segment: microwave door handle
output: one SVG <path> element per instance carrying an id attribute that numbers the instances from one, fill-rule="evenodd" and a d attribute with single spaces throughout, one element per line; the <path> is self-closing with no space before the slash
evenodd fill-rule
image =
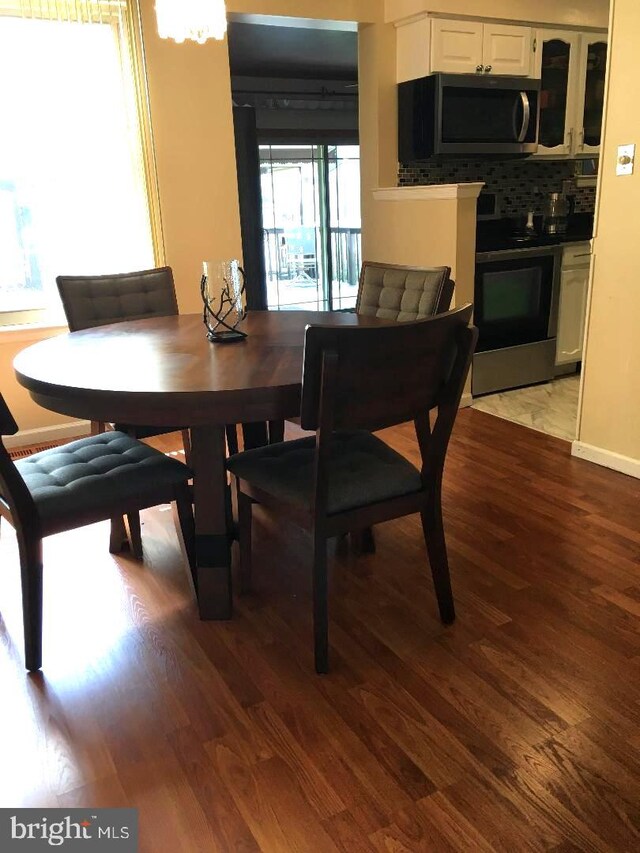
<path id="1" fill-rule="evenodd" d="M 514 130 L 516 134 L 516 141 L 520 143 L 524 142 L 529 128 L 530 116 L 530 103 L 528 95 L 526 91 L 519 91 L 520 102 L 522 109 L 522 123 L 518 132 L 515 122 L 515 115 L 516 111 L 514 108 Z"/>

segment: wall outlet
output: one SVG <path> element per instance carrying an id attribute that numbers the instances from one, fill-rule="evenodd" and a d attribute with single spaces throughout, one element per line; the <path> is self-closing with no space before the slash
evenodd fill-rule
<path id="1" fill-rule="evenodd" d="M 620 176 L 633 174 L 635 153 L 635 144 L 624 145 L 618 146 L 616 169 L 616 175 Z"/>

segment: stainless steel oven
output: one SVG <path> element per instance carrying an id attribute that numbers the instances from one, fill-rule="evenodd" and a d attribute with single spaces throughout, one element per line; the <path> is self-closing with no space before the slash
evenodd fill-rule
<path id="1" fill-rule="evenodd" d="M 479 338 L 473 362 L 472 393 L 478 395 L 550 380 L 554 374 L 561 257 L 561 246 L 548 246 L 480 252 L 476 256 L 474 321 L 479 330 Z"/>

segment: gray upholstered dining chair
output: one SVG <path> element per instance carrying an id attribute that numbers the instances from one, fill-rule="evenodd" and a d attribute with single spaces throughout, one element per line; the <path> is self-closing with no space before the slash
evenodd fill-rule
<path id="1" fill-rule="evenodd" d="M 154 505 L 175 501 L 184 547 L 195 584 L 195 534 L 189 480 L 193 474 L 187 466 L 121 432 L 109 431 L 37 453 L 14 463 L 2 441 L 2 436 L 15 434 L 19 428 L 0 394 L 0 516 L 6 518 L 16 529 L 20 558 L 26 669 L 33 671 L 39 669 L 42 662 L 43 560 L 42 539 L 47 536 L 110 518 L 119 513 L 129 514 Z"/>
<path id="2" fill-rule="evenodd" d="M 124 321 L 178 315 L 178 306 L 172 270 L 169 266 L 130 273 L 93 276 L 57 276 L 56 281 L 70 331 L 82 330 Z M 189 462 L 190 448 L 189 430 L 184 427 L 161 428 L 116 423 L 115 428 L 137 438 L 144 438 L 181 430 L 186 457 Z M 91 426 L 94 433 L 104 431 L 104 424 L 96 423 Z"/>
<path id="3" fill-rule="evenodd" d="M 158 268 L 128 273 L 105 275 L 57 276 L 56 282 L 69 328 L 72 332 L 124 321 L 178 315 L 178 306 L 172 269 L 166 266 Z M 115 423 L 114 428 L 135 438 L 142 439 L 177 431 L 181 432 L 186 461 L 190 463 L 190 434 L 187 426 L 158 427 Z M 139 516 L 134 511 L 128 518 L 131 548 L 134 555 L 141 559 L 142 551 Z M 124 526 L 119 519 L 113 519 L 110 549 L 117 552 L 123 540 Z M 92 422 L 91 428 L 92 434 L 104 432 L 105 424 L 101 422 Z"/>
<path id="4" fill-rule="evenodd" d="M 423 319 L 449 310 L 454 288 L 454 282 L 450 277 L 451 267 L 444 266 L 427 268 L 397 265 L 368 261 L 364 261 L 361 270 L 356 307 L 356 313 L 397 321 L 407 321 Z"/>
<path id="5" fill-rule="evenodd" d="M 301 428 L 315 431 L 317 435 L 246 451 L 228 458 L 227 467 L 237 478 L 239 503 L 240 572 L 243 589 L 250 583 L 252 502 L 277 507 L 280 517 L 286 513 L 313 532 L 312 572 L 315 667 L 320 674 L 328 671 L 328 625 L 327 538 L 413 513 L 420 513 L 441 619 L 448 624 L 455 618 L 442 516 L 441 491 L 446 452 L 477 337 L 477 329 L 469 326 L 473 306 L 468 305 L 425 320 L 368 327 L 308 326 L 305 333 L 301 414 Z M 419 469 L 372 433 L 378 430 L 413 420 L 422 464 Z M 438 410 L 431 428 L 430 411 Z"/>

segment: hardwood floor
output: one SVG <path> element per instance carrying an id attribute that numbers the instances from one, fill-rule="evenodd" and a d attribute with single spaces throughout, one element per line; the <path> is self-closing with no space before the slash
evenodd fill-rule
<path id="1" fill-rule="evenodd" d="M 313 673 L 308 537 L 256 510 L 253 594 L 235 598 L 235 619 L 224 623 L 199 622 L 169 509 L 143 512 L 144 563 L 109 555 L 107 523 L 45 540 L 45 629 L 43 674 L 29 678 L 23 670 L 17 545 L 10 527 L 3 525 L 0 540 L 0 686 L 2 690 L 0 806 L 136 806 L 140 811 L 141 851 L 466 851 L 635 851 L 640 847 L 640 482 L 570 457 L 567 443 L 477 411 L 464 410 L 456 423 L 445 476 L 444 509 L 458 619 L 447 629 L 439 623 L 417 516 L 376 528 L 377 553 L 356 558 L 339 542 L 332 560 L 330 609 L 331 675 L 319 677 Z M 416 458 L 409 427 L 387 432 L 389 443 Z"/>

